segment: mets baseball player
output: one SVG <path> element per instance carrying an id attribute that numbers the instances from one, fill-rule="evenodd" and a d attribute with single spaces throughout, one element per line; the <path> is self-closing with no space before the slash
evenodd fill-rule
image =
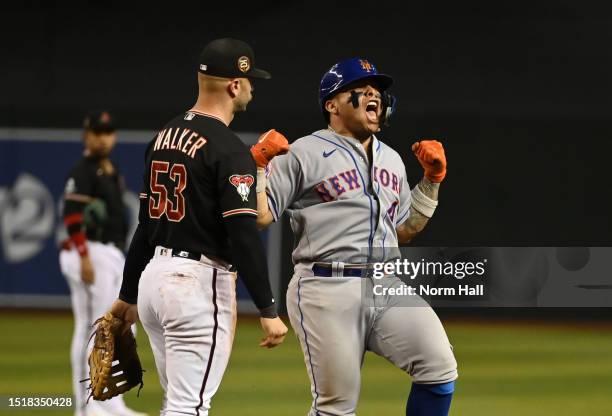
<path id="1" fill-rule="evenodd" d="M 140 414 L 126 407 L 121 395 L 104 402 L 87 401 L 86 384 L 79 381 L 89 377 L 87 360 L 89 348 L 89 341 L 94 321 L 110 307 L 119 292 L 124 261 L 123 249 L 127 232 L 126 211 L 122 198 L 124 189 L 123 180 L 109 156 L 116 142 L 116 135 L 113 117 L 106 111 L 93 111 L 85 117 L 83 139 L 85 147 L 84 157 L 71 169 L 65 186 L 64 203 L 64 221 L 70 238 L 64 242 L 60 257 L 60 267 L 70 287 L 72 306 L 75 324 L 71 348 L 71 356 L 73 387 L 75 398 L 75 415 L 82 416 L 132 416 Z"/>
<path id="2" fill-rule="evenodd" d="M 336 63 L 322 78 L 320 88 L 320 106 L 329 127 L 296 140 L 288 154 L 274 158 L 267 169 L 267 186 L 258 193 L 259 226 L 264 227 L 287 211 L 295 237 L 294 275 L 288 287 L 287 304 L 290 321 L 300 341 L 311 386 L 313 399 L 309 415 L 354 415 L 360 391 L 360 370 L 366 349 L 384 357 L 411 376 L 413 382 L 406 406 L 408 416 L 440 416 L 448 414 L 457 371 L 451 345 L 439 319 L 426 302 L 416 296 L 412 301 L 413 307 L 399 307 L 394 297 L 374 298 L 371 292 L 362 292 L 368 269 L 372 262 L 388 261 L 397 257 L 398 245 L 408 243 L 425 225 L 437 206 L 439 184 L 446 174 L 446 161 L 442 145 L 436 141 L 420 141 L 412 145 L 412 150 L 425 171 L 424 178 L 412 190 L 407 183 L 405 168 L 399 154 L 377 138 L 376 134 L 389 119 L 395 108 L 395 98 L 387 92 L 393 80 L 380 72 L 366 59 L 352 58 Z M 385 276 L 386 284 L 392 287 L 403 284 L 396 276 Z M 272 130 L 263 140 L 270 140 L 279 134 Z M 266 173 L 258 171 L 258 180 L 265 181 Z"/>
<path id="3" fill-rule="evenodd" d="M 207 415 L 214 395 L 220 384 L 230 356 L 236 321 L 235 269 L 239 273 L 260 312 L 260 322 L 265 335 L 259 346 L 271 348 L 283 342 L 287 328 L 278 316 L 270 285 L 264 248 L 257 229 L 256 166 L 249 150 L 229 128 L 236 112 L 244 111 L 252 98 L 252 79 L 269 79 L 271 74 L 255 67 L 253 50 L 243 41 L 225 38 L 210 42 L 201 53 L 198 77 L 199 91 L 197 102 L 192 108 L 169 121 L 151 142 L 145 154 L 145 170 L 138 225 L 127 255 L 120 295 L 110 311 L 130 324 L 139 316 L 150 341 L 164 394 L 161 415 Z M 286 152 L 289 146 L 285 143 L 274 152 Z M 268 149 L 261 155 L 268 159 L 274 156 Z"/>

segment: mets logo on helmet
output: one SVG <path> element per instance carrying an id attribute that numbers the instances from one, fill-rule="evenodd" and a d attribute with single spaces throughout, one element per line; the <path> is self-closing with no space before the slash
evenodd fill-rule
<path id="1" fill-rule="evenodd" d="M 248 194 L 249 196 L 251 186 L 253 185 L 255 181 L 253 175 L 239 175 L 235 174 L 229 177 L 229 182 L 234 186 L 235 186 L 238 193 L 241 197 L 243 201 L 248 201 Z"/>
<path id="2" fill-rule="evenodd" d="M 361 65 L 362 69 L 363 69 L 367 72 L 371 72 L 373 68 L 372 64 L 370 64 L 367 60 L 363 59 L 360 59 L 359 61 Z"/>

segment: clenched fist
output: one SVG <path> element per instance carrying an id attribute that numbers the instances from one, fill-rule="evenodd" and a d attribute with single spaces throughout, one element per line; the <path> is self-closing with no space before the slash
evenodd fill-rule
<path id="1" fill-rule="evenodd" d="M 412 150 L 420 163 L 424 170 L 425 177 L 434 183 L 441 183 L 445 177 L 447 164 L 444 149 L 441 143 L 435 140 L 424 140 L 419 142 L 415 142 L 412 146 Z"/>
<path id="2" fill-rule="evenodd" d="M 287 139 L 280 133 L 273 129 L 271 129 L 260 136 L 260 137 L 257 143 L 251 147 L 251 153 L 256 163 L 257 167 L 265 168 L 271 159 L 277 155 L 284 154 L 289 151 L 289 145 Z"/>
<path id="3" fill-rule="evenodd" d="M 260 322 L 261 326 L 265 334 L 265 338 L 263 338 L 259 345 L 262 347 L 272 348 L 282 343 L 288 331 L 288 329 L 283 322 L 279 317 L 273 318 L 265 318 L 261 317 Z"/>

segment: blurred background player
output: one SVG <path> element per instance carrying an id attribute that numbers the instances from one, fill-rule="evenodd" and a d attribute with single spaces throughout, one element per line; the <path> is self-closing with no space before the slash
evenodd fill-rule
<path id="1" fill-rule="evenodd" d="M 84 119 L 83 141 L 85 148 L 83 156 L 69 173 L 64 192 L 64 221 L 69 237 L 63 244 L 60 254 L 60 267 L 70 287 L 72 308 L 74 316 L 74 330 L 71 348 L 72 380 L 75 399 L 75 416 L 127 416 L 144 415 L 127 408 L 121 395 L 103 402 L 88 401 L 87 383 L 79 381 L 90 377 L 87 359 L 90 348 L 89 341 L 94 321 L 105 313 L 119 293 L 123 268 L 125 260 L 123 252 L 127 231 L 126 208 L 123 202 L 124 183 L 120 174 L 109 158 L 117 139 L 114 120 L 108 111 L 92 111 Z"/>
<path id="2" fill-rule="evenodd" d="M 287 328 L 278 316 L 268 277 L 267 262 L 263 244 L 256 227 L 257 205 L 255 190 L 256 167 L 248 149 L 229 127 L 237 112 L 245 111 L 253 96 L 253 78 L 268 79 L 270 74 L 255 67 L 253 49 L 243 41 L 225 38 L 211 41 L 201 52 L 198 76 L 199 92 L 197 101 L 192 108 L 169 121 L 151 142 L 145 154 L 145 169 L 143 189 L 140 198 L 139 223 L 129 248 L 119 299 L 113 304 L 112 313 L 130 324 L 139 316 L 150 341 L 164 394 L 162 408 L 163 415 L 207 415 L 226 368 L 232 348 L 236 321 L 236 269 L 240 275 L 260 313 L 260 323 L 265 335 L 259 346 L 271 348 L 283 342 Z"/>

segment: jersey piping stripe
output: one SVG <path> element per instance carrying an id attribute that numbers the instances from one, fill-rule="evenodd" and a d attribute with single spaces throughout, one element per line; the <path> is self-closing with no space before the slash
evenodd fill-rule
<path id="1" fill-rule="evenodd" d="M 268 197 L 268 201 L 272 203 L 271 206 L 273 210 L 273 215 L 275 219 L 275 221 L 278 221 L 278 209 L 276 203 L 273 198 L 269 193 L 267 196 Z"/>
<path id="2" fill-rule="evenodd" d="M 246 214 L 253 215 L 257 216 L 257 211 L 252 209 L 248 209 L 244 208 L 246 209 L 236 209 L 223 212 L 222 215 L 224 218 L 229 216 L 241 214 Z"/>
<path id="3" fill-rule="evenodd" d="M 388 231 L 387 226 L 385 220 L 388 216 L 388 210 L 383 218 L 382 224 L 383 222 L 384 231 L 382 243 L 382 257 L 379 261 L 385 261 L 386 248 L 385 244 L 387 232 Z M 379 181 L 375 182 L 378 184 L 377 190 L 377 194 L 380 194 L 380 183 Z M 379 212 L 380 210 L 381 205 L 380 201 L 380 197 L 379 199 Z M 380 142 L 378 142 L 379 144 L 378 148 L 379 146 L 380 148 Z"/>
<path id="4" fill-rule="evenodd" d="M 220 118 L 216 116 L 210 114 L 195 110 L 194 109 L 186 111 L 189 112 L 194 113 L 199 115 L 208 117 L 213 118 L 221 122 L 225 125 L 227 124 Z"/>
<path id="5" fill-rule="evenodd" d="M 373 232 L 372 234 L 373 224 L 373 213 L 372 200 L 370 195 L 367 191 L 367 185 L 360 170 L 355 158 L 352 154 L 350 150 L 344 146 L 337 143 L 333 141 L 319 136 L 313 133 L 312 136 L 324 141 L 328 142 L 332 144 L 345 150 L 352 159 L 357 170 L 359 174 L 363 184 L 363 189 L 364 195 L 368 196 L 370 207 L 370 231 L 368 241 L 368 258 L 367 260 L 369 263 L 372 252 Z"/>
<path id="6" fill-rule="evenodd" d="M 212 300 L 214 307 L 214 325 L 212 337 L 212 342 L 207 365 L 204 377 L 200 391 L 200 400 L 198 405 L 195 410 L 196 410 L 196 415 L 199 416 L 200 414 L 199 410 L 203 403 L 203 395 L 210 372 L 211 367 L 216 345 L 216 338 L 218 326 L 218 311 L 216 286 L 217 270 L 216 268 L 213 268 L 212 284 L 212 288 L 213 292 Z"/>
<path id="7" fill-rule="evenodd" d="M 317 388 L 316 380 L 314 372 L 310 350 L 308 342 L 307 332 L 306 332 L 303 321 L 304 321 L 304 318 L 300 303 L 301 301 L 301 297 L 300 293 L 301 289 L 301 283 L 302 277 L 300 277 L 298 281 L 298 309 L 300 313 L 300 324 L 304 334 L 304 340 L 306 345 L 306 349 L 308 354 L 308 358 L 311 371 L 314 388 L 315 393 L 314 404 L 313 402 L 315 413 L 316 411 L 316 416 L 320 416 L 317 407 L 317 402 L 319 395 Z"/>
<path id="8" fill-rule="evenodd" d="M 385 243 L 388 230 L 385 220 L 388 216 L 388 212 L 386 212 L 382 222 L 383 223 L 384 231 L 382 243 L 382 257 L 379 261 L 384 261 L 386 253 L 386 248 Z M 381 146 L 381 142 L 373 135 L 373 139 L 376 144 L 376 150 L 372 157 L 373 161 L 372 165 L 372 169 L 374 169 L 374 161 L 379 151 Z M 380 211 L 382 204 L 380 201 L 380 182 L 376 181 L 377 185 L 378 185 L 376 193 L 378 197 L 378 213 L 380 216 Z M 372 177 L 375 178 L 375 175 L 371 172 Z"/>
<path id="9" fill-rule="evenodd" d="M 389 214 L 390 213 L 386 212 L 384 218 L 383 216 L 383 221 L 384 231 L 382 243 L 382 258 L 379 260 L 384 262 L 385 261 L 386 247 L 385 245 L 386 237 L 388 231 L 387 226 L 385 222 L 385 220 L 388 216 Z"/>
<path id="10" fill-rule="evenodd" d="M 404 222 L 408 215 L 410 211 L 410 209 L 409 208 L 403 216 L 397 221 L 396 226 L 398 226 L 402 224 Z"/>

